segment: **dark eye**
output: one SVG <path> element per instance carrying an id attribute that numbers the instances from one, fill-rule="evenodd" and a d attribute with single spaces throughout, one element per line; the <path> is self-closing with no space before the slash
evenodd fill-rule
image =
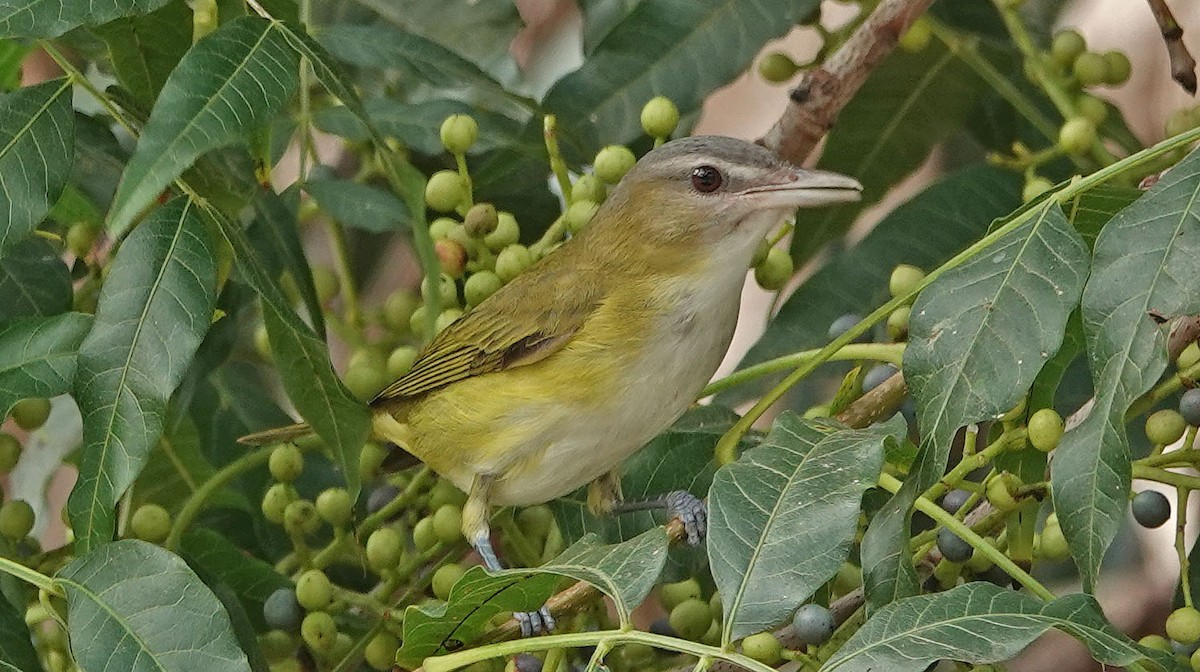
<path id="1" fill-rule="evenodd" d="M 719 170 L 711 166 L 703 165 L 694 169 L 691 174 L 691 181 L 693 188 L 702 193 L 710 193 L 715 191 L 721 187 L 723 183 L 723 176 Z"/>

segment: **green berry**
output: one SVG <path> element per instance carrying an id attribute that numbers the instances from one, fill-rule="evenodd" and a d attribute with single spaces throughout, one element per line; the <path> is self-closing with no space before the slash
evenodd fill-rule
<path id="1" fill-rule="evenodd" d="M 654 669 L 657 656 L 654 649 L 648 645 L 637 643 L 632 643 L 620 646 L 614 650 L 611 659 L 614 669 L 619 672 L 643 672 Z"/>
<path id="2" fill-rule="evenodd" d="M 435 323 L 435 333 L 439 333 L 451 324 L 459 319 L 464 315 L 463 311 L 457 308 L 447 308 L 440 313 Z"/>
<path id="3" fill-rule="evenodd" d="M 744 638 L 742 645 L 742 652 L 750 658 L 767 665 L 773 665 L 781 661 L 782 646 L 773 634 L 767 632 L 763 632 Z"/>
<path id="4" fill-rule="evenodd" d="M 415 361 L 418 352 L 413 346 L 399 346 L 389 356 L 386 363 L 387 376 L 392 379 L 398 379 L 409 371 Z"/>
<path id="5" fill-rule="evenodd" d="M 276 447 L 270 455 L 268 465 L 269 471 L 275 480 L 281 482 L 294 482 L 303 469 L 304 461 L 303 456 L 300 451 L 294 444 L 284 443 Z"/>
<path id="6" fill-rule="evenodd" d="M 261 509 L 266 519 L 274 524 L 283 524 L 286 507 L 297 498 L 296 490 L 288 483 L 276 483 L 267 490 L 262 500 Z"/>
<path id="7" fill-rule="evenodd" d="M 1193 107 L 1188 107 L 1175 110 L 1169 115 L 1165 123 L 1165 135 L 1169 137 L 1181 134 L 1194 128 L 1200 124 L 1200 115 L 1197 108 Z"/>
<path id="8" fill-rule="evenodd" d="M 156 504 L 143 504 L 136 509 L 130 520 L 130 528 L 135 538 L 152 543 L 158 544 L 164 541 L 170 532 L 171 526 L 171 517 L 165 508 Z"/>
<path id="9" fill-rule="evenodd" d="M 19 427 L 27 431 L 33 431 L 43 426 L 48 418 L 51 408 L 50 400 L 46 398 L 29 398 L 17 402 L 10 410 L 10 416 Z"/>
<path id="10" fill-rule="evenodd" d="M 455 219 L 448 217 L 440 217 L 433 220 L 428 226 L 429 236 L 434 240 L 449 238 L 450 234 L 459 224 Z"/>
<path id="11" fill-rule="evenodd" d="M 911 311 L 910 306 L 901 306 L 892 312 L 889 316 L 886 323 L 886 329 L 890 337 L 895 341 L 901 341 L 907 336 Z"/>
<path id="12" fill-rule="evenodd" d="M 700 584 L 696 578 L 690 578 L 679 582 L 663 584 L 660 588 L 660 599 L 665 610 L 669 612 L 685 601 L 691 599 L 699 599 L 702 593 Z"/>
<path id="13" fill-rule="evenodd" d="M 1177 358 L 1176 363 L 1177 367 L 1181 370 L 1189 369 L 1200 361 L 1200 346 L 1195 341 L 1184 348 Z"/>
<path id="14" fill-rule="evenodd" d="M 425 195 L 426 203 L 431 209 L 441 212 L 452 212 L 463 202 L 467 195 L 466 186 L 458 172 L 447 170 L 435 172 L 430 178 L 426 186 Z"/>
<path id="15" fill-rule="evenodd" d="M 10 500 L 0 506 L 0 534 L 15 542 L 22 540 L 30 533 L 33 528 L 35 520 L 35 514 L 30 504 L 22 500 Z"/>
<path id="16" fill-rule="evenodd" d="M 1066 121 L 1059 131 L 1058 144 L 1066 152 L 1076 154 L 1088 151 L 1096 141 L 1097 137 L 1096 128 L 1092 121 L 1083 117 L 1075 117 Z"/>
<path id="17" fill-rule="evenodd" d="M 340 282 L 333 270 L 322 266 L 318 266 L 311 269 L 312 280 L 318 301 L 322 304 L 327 303 L 337 295 L 340 287 Z"/>
<path id="18" fill-rule="evenodd" d="M 273 629 L 259 636 L 259 643 L 265 658 L 270 663 L 279 662 L 291 657 L 295 651 L 295 646 L 291 635 L 281 629 Z"/>
<path id="19" fill-rule="evenodd" d="M 793 615 L 792 624 L 795 635 L 801 645 L 820 645 L 831 637 L 836 627 L 835 619 L 829 609 L 817 604 L 810 603 L 801 606 Z"/>
<path id="20" fill-rule="evenodd" d="M 453 240 L 442 239 L 434 241 L 434 250 L 439 262 L 440 269 L 447 276 L 454 279 L 461 278 L 465 272 L 468 255 L 463 245 Z"/>
<path id="21" fill-rule="evenodd" d="M 643 130 L 649 135 L 656 138 L 667 138 L 672 134 L 678 124 L 680 115 L 677 107 L 669 98 L 662 96 L 656 96 L 646 103 L 641 112 L 640 119 Z"/>
<path id="22" fill-rule="evenodd" d="M 1060 415 L 1052 408 L 1042 408 L 1035 412 L 1028 421 L 1028 439 L 1033 446 L 1043 452 L 1049 452 L 1056 448 L 1064 432 L 1064 422 Z"/>
<path id="23" fill-rule="evenodd" d="M 1194 388 L 1184 392 L 1181 396 L 1178 408 L 1180 414 L 1187 424 L 1191 426 L 1200 426 L 1200 388 Z"/>
<path id="24" fill-rule="evenodd" d="M 1096 126 L 1100 126 L 1105 120 L 1108 114 L 1108 107 L 1103 101 L 1094 96 L 1082 93 L 1076 101 L 1076 107 L 1080 115 L 1089 120 Z"/>
<path id="25" fill-rule="evenodd" d="M 461 507 L 465 505 L 467 497 L 465 493 L 450 482 L 450 481 L 443 479 L 438 479 L 431 489 L 428 502 L 428 507 L 430 511 L 435 511 L 444 506 L 449 504 Z"/>
<path id="26" fill-rule="evenodd" d="M 1131 505 L 1132 514 L 1137 522 L 1145 528 L 1155 528 L 1159 527 L 1168 521 L 1171 515 L 1171 505 L 1165 496 L 1156 491 L 1147 490 L 1138 493 L 1133 499 Z"/>
<path id="27" fill-rule="evenodd" d="M 387 450 L 377 443 L 371 442 L 367 442 L 360 453 L 359 458 L 359 474 L 362 481 L 370 481 L 377 477 L 382 466 L 388 455 Z"/>
<path id="28" fill-rule="evenodd" d="M 90 224 L 82 222 L 78 222 L 69 227 L 66 234 L 66 240 L 67 248 L 72 254 L 78 258 L 86 257 L 90 252 L 98 236 L 99 232 L 98 228 Z"/>
<path id="29" fill-rule="evenodd" d="M 784 83 L 790 80 L 799 71 L 800 67 L 788 54 L 778 51 L 767 53 L 758 63 L 758 72 L 763 79 L 771 83 Z"/>
<path id="30" fill-rule="evenodd" d="M 436 286 L 441 307 L 445 308 L 457 305 L 458 299 L 457 286 L 454 279 L 444 274 L 440 274 Z M 432 297 L 435 285 L 430 282 L 429 278 L 425 278 L 422 282 L 421 293 L 424 300 L 428 302 Z"/>
<path id="31" fill-rule="evenodd" d="M 594 174 L 606 184 L 615 184 L 636 164 L 636 157 L 628 148 L 622 145 L 609 145 L 600 150 L 594 161 Z"/>
<path id="32" fill-rule="evenodd" d="M 1112 86 L 1119 86 L 1127 82 L 1131 75 L 1131 63 L 1127 55 L 1121 51 L 1117 50 L 1104 52 L 1103 57 L 1107 67 L 1106 76 L 1103 83 Z"/>
<path id="33" fill-rule="evenodd" d="M 455 542 L 462 538 L 462 508 L 452 504 L 446 504 L 437 509 L 432 517 L 434 533 L 440 541 L 447 544 Z"/>
<path id="34" fill-rule="evenodd" d="M 1101 53 L 1085 52 L 1076 57 L 1073 64 L 1072 71 L 1081 86 L 1088 87 L 1104 83 L 1108 77 L 1108 62 Z"/>
<path id="35" fill-rule="evenodd" d="M 402 540 L 398 532 L 390 527 L 383 527 L 373 532 L 368 538 L 366 546 L 366 557 L 369 566 L 378 573 L 394 569 L 401 559 L 403 551 Z"/>
<path id="36" fill-rule="evenodd" d="M 943 528 L 939 530 L 937 537 L 937 546 L 943 557 L 950 562 L 962 563 L 970 559 L 974 551 L 973 547 L 948 528 Z"/>
<path id="37" fill-rule="evenodd" d="M 432 580 L 432 590 L 434 595 L 441 600 L 448 600 L 452 588 L 465 573 L 467 571 L 461 566 L 455 563 L 451 563 L 442 566 L 437 569 L 433 575 Z"/>
<path id="38" fill-rule="evenodd" d="M 351 367 L 346 370 L 343 382 L 353 395 L 360 400 L 367 401 L 371 399 L 390 382 L 384 369 L 364 366 Z"/>
<path id="39" fill-rule="evenodd" d="M 300 627 L 302 616 L 302 610 L 296 597 L 295 591 L 291 588 L 280 588 L 271 593 L 263 604 L 263 617 L 268 627 L 290 633 L 296 632 Z"/>
<path id="40" fill-rule="evenodd" d="M 563 216 L 569 231 L 573 234 L 578 234 L 592 219 L 595 215 L 599 206 L 594 202 L 585 200 L 581 200 L 571 204 Z"/>
<path id="41" fill-rule="evenodd" d="M 471 116 L 463 114 L 455 114 L 446 118 L 443 122 L 440 129 L 440 138 L 443 145 L 449 152 L 456 154 L 463 154 L 475 143 L 478 137 L 478 124 Z"/>
<path id="42" fill-rule="evenodd" d="M 414 545 L 418 551 L 425 551 L 434 548 L 439 542 L 437 534 L 434 530 L 432 517 L 426 517 L 421 519 L 414 525 L 412 534 Z"/>
<path id="43" fill-rule="evenodd" d="M 1171 613 L 1166 620 L 1166 633 L 1171 639 L 1182 644 L 1190 645 L 1200 641 L 1200 611 L 1193 607 L 1184 606 Z"/>
<path id="44" fill-rule="evenodd" d="M 1145 425 L 1145 433 L 1151 444 L 1161 446 L 1173 444 L 1181 438 L 1186 430 L 1188 424 L 1180 413 L 1171 409 L 1164 409 L 1151 414 L 1147 419 Z"/>
<path id="45" fill-rule="evenodd" d="M 491 271 L 479 271 L 469 276 L 464 285 L 464 296 L 466 304 L 470 309 L 477 306 L 501 288 L 504 283 L 497 274 Z"/>
<path id="46" fill-rule="evenodd" d="M 591 201 L 595 203 L 600 203 L 604 201 L 607 194 L 607 190 L 603 182 L 593 175 L 586 174 L 579 177 L 575 182 L 572 187 L 570 198 L 571 202 L 582 201 Z"/>
<path id="47" fill-rule="evenodd" d="M 892 272 L 889 279 L 889 291 L 892 297 L 900 297 L 909 294 L 925 277 L 925 272 L 918 267 L 906 264 L 900 264 L 895 267 Z"/>
<path id="48" fill-rule="evenodd" d="M 518 242 L 520 235 L 519 223 L 511 213 L 500 211 L 498 215 L 496 230 L 484 236 L 484 244 L 493 252 L 498 252 L 513 244 Z"/>
<path id="49" fill-rule="evenodd" d="M 390 671 L 395 664 L 395 658 L 399 645 L 399 641 L 395 635 L 385 630 L 375 635 L 366 646 L 364 656 L 368 665 L 375 670 L 382 672 Z"/>
<path id="50" fill-rule="evenodd" d="M 416 308 L 410 317 L 409 326 L 412 333 L 419 335 L 423 337 L 427 335 L 426 317 L 428 310 L 426 305 L 422 304 Z"/>
<path id="51" fill-rule="evenodd" d="M 333 587 L 325 573 L 317 568 L 307 571 L 301 575 L 296 584 L 296 597 L 299 604 L 308 611 L 315 611 L 325 609 L 333 602 Z"/>
<path id="52" fill-rule="evenodd" d="M 669 622 L 672 629 L 682 638 L 694 641 L 700 638 L 708 629 L 712 621 L 711 615 L 707 602 L 693 598 L 684 601 L 673 608 L 670 613 Z"/>
<path id="53" fill-rule="evenodd" d="M 912 53 L 921 51 L 927 47 L 933 38 L 932 28 L 928 20 L 922 16 L 915 21 L 899 38 L 898 45 L 902 50 Z"/>
<path id="54" fill-rule="evenodd" d="M 332 616 L 326 612 L 314 611 L 305 616 L 301 625 L 301 635 L 308 648 L 315 653 L 327 653 L 333 650 L 338 636 L 337 626 Z"/>
<path id="55" fill-rule="evenodd" d="M 1053 39 L 1050 50 L 1051 56 L 1055 63 L 1064 70 L 1072 67 L 1076 59 L 1086 51 L 1086 40 L 1077 30 L 1065 30 L 1056 34 Z"/>
<path id="56" fill-rule="evenodd" d="M 316 508 L 319 516 L 332 526 L 338 528 L 346 526 L 353 517 L 353 503 L 347 490 L 339 487 L 327 489 L 320 493 L 316 500 Z"/>
<path id="57" fill-rule="evenodd" d="M 1027 181 L 1024 186 L 1022 193 L 1023 202 L 1029 202 L 1054 188 L 1054 184 L 1044 177 L 1036 176 Z"/>
<path id="58" fill-rule="evenodd" d="M 1070 549 L 1056 517 L 1052 513 L 1043 527 L 1040 537 L 1040 543 L 1037 550 L 1040 551 L 1040 556 L 1048 560 L 1054 561 L 1063 560 L 1070 556 Z"/>
<path id="59" fill-rule="evenodd" d="M 1019 504 L 1013 495 L 1021 485 L 1021 481 L 1016 475 L 1009 472 L 1002 472 L 987 480 L 985 491 L 988 501 L 1000 511 L 1011 511 L 1016 509 Z"/>
<path id="60" fill-rule="evenodd" d="M 547 505 L 538 505 L 525 508 L 517 514 L 517 523 L 520 529 L 526 534 L 536 538 L 544 538 L 550 531 L 555 522 L 553 511 Z"/>
<path id="61" fill-rule="evenodd" d="M 760 264 L 755 267 L 754 274 L 757 283 L 764 289 L 771 291 L 780 291 L 792 275 L 794 267 L 792 258 L 788 252 L 779 248 L 773 248 L 768 251 L 766 259 Z"/>
<path id="62" fill-rule="evenodd" d="M 1200 672 L 1200 648 L 1192 653 L 1189 659 L 1189 664 L 1192 672 Z"/>
<path id="63" fill-rule="evenodd" d="M 525 246 L 518 244 L 512 244 L 500 251 L 496 261 L 495 273 L 505 283 L 509 282 L 526 269 L 533 263 L 532 253 Z"/>
<path id="64" fill-rule="evenodd" d="M 767 255 L 772 247 L 771 241 L 767 238 L 765 238 L 759 241 L 754 254 L 751 260 L 751 268 L 759 265 L 765 260 Z"/>
<path id="65" fill-rule="evenodd" d="M 321 521 L 312 502 L 302 499 L 298 499 L 288 504 L 284 512 L 283 526 L 288 533 L 304 536 L 314 533 L 319 527 Z"/>
<path id="66" fill-rule="evenodd" d="M 11 434 L 0 432 L 0 475 L 7 475 L 13 470 L 19 461 L 22 449 L 21 444 L 17 438 Z"/>
<path id="67" fill-rule="evenodd" d="M 1145 636 L 1138 640 L 1138 644 L 1142 646 L 1150 649 L 1168 652 L 1172 652 L 1172 648 L 1169 641 L 1165 637 L 1155 634 Z"/>
<path id="68" fill-rule="evenodd" d="M 490 203 L 477 203 L 471 207 L 464 219 L 464 231 L 473 238 L 481 238 L 495 231 L 498 225 L 499 219 L 495 206 Z"/>

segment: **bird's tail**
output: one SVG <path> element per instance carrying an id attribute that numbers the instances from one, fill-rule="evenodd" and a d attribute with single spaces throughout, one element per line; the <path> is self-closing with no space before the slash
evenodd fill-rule
<path id="1" fill-rule="evenodd" d="M 282 442 L 292 441 L 312 435 L 313 431 L 307 423 L 297 423 L 261 431 L 245 435 L 239 438 L 238 442 L 245 445 L 259 446 Z"/>

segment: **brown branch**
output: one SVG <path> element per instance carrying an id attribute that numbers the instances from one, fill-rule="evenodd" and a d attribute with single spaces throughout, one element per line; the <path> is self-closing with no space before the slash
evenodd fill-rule
<path id="1" fill-rule="evenodd" d="M 807 73 L 801 82 L 790 94 L 791 102 L 779 120 L 758 142 L 792 163 L 801 164 L 836 121 L 838 115 L 878 65 L 894 48 L 899 38 L 932 4 L 933 0 L 882 0 L 872 13 L 854 32 L 841 47 L 818 68 Z"/>
<path id="2" fill-rule="evenodd" d="M 851 428 L 862 428 L 892 416 L 900 406 L 907 392 L 907 387 L 901 372 L 897 372 L 856 400 L 836 416 L 837 420 Z"/>
<path id="3" fill-rule="evenodd" d="M 1171 68 L 1171 75 L 1189 94 L 1194 96 L 1197 91 L 1197 76 L 1195 72 L 1197 63 L 1188 50 L 1183 41 L 1183 31 L 1164 0 L 1147 0 L 1151 11 L 1157 23 L 1167 49 Z"/>

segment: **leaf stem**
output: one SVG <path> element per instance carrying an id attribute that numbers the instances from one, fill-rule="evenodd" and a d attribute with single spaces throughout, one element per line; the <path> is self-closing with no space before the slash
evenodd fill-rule
<path id="1" fill-rule="evenodd" d="M 1184 387 L 1184 381 L 1190 381 L 1200 377 L 1200 362 L 1186 369 L 1177 373 L 1157 385 L 1131 405 L 1125 416 L 1127 421 L 1139 416 L 1147 411 L 1160 401 L 1178 391 Z"/>
<path id="2" fill-rule="evenodd" d="M 559 147 L 557 136 L 555 115 L 545 115 L 543 122 L 543 135 L 550 166 L 562 193 L 563 203 L 569 205 L 571 202 L 571 192 L 572 188 L 566 164 Z"/>
<path id="3" fill-rule="evenodd" d="M 245 471 L 267 462 L 275 446 L 269 445 L 258 448 L 223 467 L 196 489 L 186 501 L 173 522 L 171 530 L 164 544 L 165 548 L 174 552 L 178 551 L 182 535 L 192 523 L 202 509 L 207 499 L 236 476 Z"/>
<path id="4" fill-rule="evenodd" d="M 821 349 L 810 349 L 782 356 L 739 370 L 709 384 L 700 394 L 700 398 L 707 397 L 767 375 L 791 369 L 820 354 Z M 888 362 L 900 367 L 905 343 L 851 343 L 831 355 L 827 361 L 844 361 L 867 360 Z"/>
<path id="5" fill-rule="evenodd" d="M 341 293 L 344 303 L 344 319 L 351 326 L 352 330 L 359 330 L 362 326 L 362 318 L 358 293 L 350 263 L 345 231 L 339 223 L 330 218 L 326 218 L 328 232 L 330 240 L 335 270 L 338 277 Z"/>
<path id="6" fill-rule="evenodd" d="M 994 458 L 1014 445 L 1018 445 L 1024 442 L 1026 435 L 1025 430 L 1012 430 L 1003 434 L 992 443 L 982 450 L 964 458 L 949 472 L 923 493 L 922 497 L 934 502 L 967 477 L 972 472 L 991 463 Z"/>
<path id="7" fill-rule="evenodd" d="M 1150 480 L 1174 486 L 1178 488 L 1200 489 L 1200 477 L 1182 474 L 1158 468 L 1150 467 L 1134 463 L 1132 470 L 1132 479 Z"/>
<path id="8" fill-rule="evenodd" d="M 1184 538 L 1186 523 L 1189 497 L 1191 490 L 1185 487 L 1178 487 L 1177 492 L 1176 522 L 1175 545 L 1179 560 L 1180 589 L 1183 596 L 1185 606 L 1193 608 L 1193 602 L 1190 585 L 1189 566 L 1189 560 Z"/>
<path id="9" fill-rule="evenodd" d="M 0 571 L 31 584 L 39 589 L 60 597 L 64 595 L 52 578 L 23 565 L 9 558 L 0 555 Z"/>

